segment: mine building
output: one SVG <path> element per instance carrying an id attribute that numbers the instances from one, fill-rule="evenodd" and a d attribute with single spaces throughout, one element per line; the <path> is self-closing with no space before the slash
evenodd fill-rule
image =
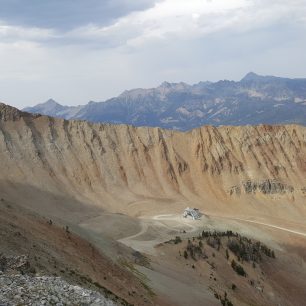
<path id="1" fill-rule="evenodd" d="M 194 220 L 197 220 L 201 218 L 201 214 L 199 210 L 200 209 L 195 208 L 191 208 L 187 207 L 184 211 L 183 213 L 183 217 L 185 218 L 190 217 Z"/>

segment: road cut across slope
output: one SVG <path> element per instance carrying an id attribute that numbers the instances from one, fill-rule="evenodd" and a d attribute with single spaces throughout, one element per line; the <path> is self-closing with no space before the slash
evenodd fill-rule
<path id="1" fill-rule="evenodd" d="M 155 246 L 161 243 L 172 239 L 177 235 L 183 234 L 188 236 L 192 233 L 195 233 L 207 227 L 212 230 L 217 229 L 219 224 L 218 219 L 223 219 L 222 226 L 225 227 L 228 223 L 229 229 L 233 226 L 232 221 L 235 221 L 235 228 L 244 228 L 243 223 L 250 223 L 256 226 L 263 226 L 282 231 L 299 236 L 306 237 L 306 232 L 290 228 L 279 226 L 271 223 L 267 223 L 254 220 L 216 215 L 205 215 L 199 220 L 195 220 L 195 221 L 188 219 L 176 214 L 165 214 L 161 215 L 156 215 L 152 217 L 145 217 L 141 218 L 141 230 L 136 234 L 117 240 L 120 242 L 133 248 L 138 251 L 153 255 L 156 255 Z"/>

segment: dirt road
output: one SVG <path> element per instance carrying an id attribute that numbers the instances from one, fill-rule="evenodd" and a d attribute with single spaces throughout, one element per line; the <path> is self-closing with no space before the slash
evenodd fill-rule
<path id="1" fill-rule="evenodd" d="M 181 234 L 182 232 L 189 234 L 200 230 L 209 224 L 213 227 L 218 224 L 217 219 L 226 219 L 224 220 L 246 223 L 263 226 L 301 236 L 306 237 L 306 232 L 299 231 L 294 229 L 287 228 L 276 225 L 253 220 L 215 215 L 214 216 L 210 215 L 203 216 L 200 220 L 192 220 L 184 218 L 182 216 L 174 214 L 164 214 L 162 215 L 158 215 L 151 217 L 141 218 L 141 230 L 136 234 L 117 240 L 120 242 L 141 252 L 153 255 L 156 255 L 155 246 L 161 243 L 171 239 L 177 235 Z"/>

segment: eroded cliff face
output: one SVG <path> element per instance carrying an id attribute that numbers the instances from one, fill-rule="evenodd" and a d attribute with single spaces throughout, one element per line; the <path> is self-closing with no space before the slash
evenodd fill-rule
<path id="1" fill-rule="evenodd" d="M 111 210 L 113 203 L 119 203 L 118 211 L 129 203 L 147 199 L 195 199 L 200 202 L 209 199 L 216 199 L 223 202 L 238 195 L 255 196 L 259 194 L 267 197 L 273 195 L 285 196 L 289 194 L 294 198 L 305 197 L 306 177 L 306 127 L 292 125 L 286 126 L 267 126 L 221 127 L 204 126 L 186 133 L 145 127 L 137 128 L 125 125 L 94 124 L 82 121 L 67 121 L 44 116 L 32 116 L 0 103 L 0 181 L 23 185 L 28 185 L 54 193 L 68 194 L 74 197 L 87 200 Z"/>

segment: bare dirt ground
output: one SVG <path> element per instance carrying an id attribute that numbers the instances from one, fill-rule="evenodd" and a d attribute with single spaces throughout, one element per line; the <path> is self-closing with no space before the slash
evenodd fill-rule
<path id="1" fill-rule="evenodd" d="M 37 275 L 48 276 L 59 276 L 71 283 L 101 292 L 105 295 L 111 295 L 115 300 L 121 299 L 124 305 L 128 303 L 134 305 L 156 305 L 152 298 L 151 292 L 143 285 L 142 280 L 137 277 L 123 266 L 113 261 L 98 250 L 94 245 L 78 236 L 70 227 L 66 228 L 56 222 L 53 222 L 19 206 L 14 203 L 1 198 L 0 201 L 0 255 L 8 256 L 25 255 L 29 257 L 30 265 Z M 128 253 L 124 256 L 124 249 L 117 248 L 117 254 L 121 253 L 128 263 Z M 129 282 L 129 286 L 125 285 Z"/>
<path id="2" fill-rule="evenodd" d="M 267 265 L 264 270 L 269 277 L 269 283 L 266 288 L 271 287 L 270 294 L 276 296 L 281 305 L 302 305 L 306 297 L 301 288 L 305 288 L 306 270 L 306 224 L 301 221 L 293 221 L 294 218 L 287 219 L 266 214 L 254 214 L 240 213 L 239 206 L 235 207 L 235 213 L 227 214 L 221 209 L 202 210 L 208 213 L 203 215 L 201 219 L 195 221 L 183 218 L 180 213 L 189 203 L 171 201 L 167 202 L 163 201 L 155 208 L 155 202 L 151 199 L 146 203 L 132 202 L 127 210 L 131 209 L 132 214 L 112 213 L 93 206 L 89 206 L 64 198 L 55 198 L 48 194 L 39 194 L 39 201 L 34 201 L 15 195 L 14 201 L 34 209 L 40 214 L 50 217 L 59 224 L 61 219 L 67 220 L 62 225 L 68 224 L 72 230 L 98 247 L 104 254 L 116 260 L 118 256 L 130 256 L 129 247 L 147 256 L 150 261 L 150 267 L 141 266 L 134 262 L 137 271 L 128 267 L 132 272 L 136 273 L 155 294 L 156 305 L 220 305 L 220 301 L 216 300 L 211 289 L 210 270 L 201 265 L 197 267 L 198 273 L 194 273 L 193 269 L 178 257 L 178 249 L 161 245 L 165 242 L 179 236 L 185 239 L 196 236 L 203 230 L 218 230 L 222 231 L 231 230 L 261 241 L 278 252 L 278 260 L 276 264 Z M 245 296 L 241 294 L 239 298 L 231 297 L 235 305 L 249 305 Z M 220 282 L 222 290 L 231 284 L 222 281 L 222 275 L 215 275 Z M 243 283 L 238 279 L 241 291 L 249 292 L 248 285 Z M 255 305 L 266 305 L 255 294 L 253 300 Z M 126 248 L 118 248 L 118 243 L 123 244 Z M 230 274 L 226 274 L 229 279 L 234 277 Z M 5 200 L 9 195 L 4 193 Z M 294 295 L 293 303 L 289 303 Z M 140 205 L 146 204 L 140 210 Z M 222 215 L 216 212 L 222 211 Z"/>
<path id="3" fill-rule="evenodd" d="M 190 234 L 193 234 L 204 229 L 219 230 L 232 230 L 254 236 L 258 239 L 265 240 L 269 239 L 269 235 L 265 233 L 267 228 L 276 232 L 281 231 L 286 234 L 290 233 L 298 236 L 306 237 L 306 226 L 302 224 L 294 224 L 287 222 L 287 226 L 279 226 L 277 222 L 282 222 L 283 225 L 285 221 L 272 220 L 273 223 L 262 222 L 254 220 L 220 216 L 213 216 L 203 215 L 200 220 L 192 220 L 176 214 L 165 214 L 151 217 L 143 217 L 139 219 L 140 221 L 141 228 L 137 233 L 118 240 L 122 243 L 144 253 L 149 254 L 156 255 L 156 251 L 155 246 L 167 240 L 172 238 L 176 235 L 184 233 L 186 237 Z"/>
<path id="4" fill-rule="evenodd" d="M 155 246 L 165 241 L 170 239 L 177 234 L 182 232 L 191 233 L 196 232 L 200 227 L 199 221 L 192 221 L 179 216 L 177 215 L 168 214 L 164 215 L 157 215 L 151 218 L 140 218 L 141 230 L 135 234 L 118 240 L 118 241 L 139 251 L 148 254 L 156 255 L 156 251 Z"/>
<path id="5" fill-rule="evenodd" d="M 159 294 L 166 297 L 176 305 L 220 305 L 219 301 L 214 298 L 209 280 L 193 273 L 188 266 L 177 257 L 178 250 L 161 246 L 165 242 L 179 235 L 183 239 L 197 236 L 202 230 L 219 231 L 231 230 L 242 234 L 247 237 L 259 240 L 275 250 L 278 255 L 277 263 L 266 265 L 263 269 L 268 276 L 265 285 L 268 297 L 260 297 L 255 291 L 254 295 L 249 287 L 239 280 L 235 280 L 244 291 L 252 293 L 252 302 L 256 305 L 274 305 L 273 303 L 279 302 L 283 305 L 298 305 L 306 296 L 302 289 L 305 284 L 306 270 L 305 266 L 306 252 L 306 225 L 270 217 L 270 221 L 263 219 L 258 220 L 254 218 L 243 219 L 224 216 L 213 216 L 203 215 L 200 220 L 187 219 L 177 214 L 164 214 L 140 218 L 140 230 L 132 235 L 119 239 L 118 241 L 149 256 L 151 261 L 151 269 L 138 266 L 138 270 L 146 276 L 152 289 Z M 232 296 L 235 305 L 249 305 L 247 295 L 241 294 L 237 297 Z M 205 268 L 198 268 L 205 275 L 211 273 Z M 225 280 L 219 288 L 228 288 Z M 231 275 L 226 276 L 231 279 Z"/>

